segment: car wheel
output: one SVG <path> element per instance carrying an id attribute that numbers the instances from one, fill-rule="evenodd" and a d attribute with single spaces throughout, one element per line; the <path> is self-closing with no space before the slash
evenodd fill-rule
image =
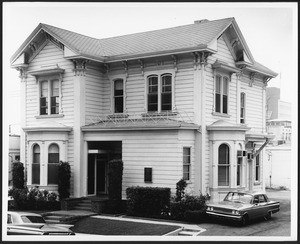
<path id="1" fill-rule="evenodd" d="M 272 216 L 272 213 L 270 212 L 269 211 L 265 217 L 264 216 L 265 220 L 270 220 Z"/>
<path id="2" fill-rule="evenodd" d="M 241 226 L 246 226 L 248 224 L 249 220 L 248 215 L 244 215 L 241 220 L 241 224 L 240 222 Z"/>

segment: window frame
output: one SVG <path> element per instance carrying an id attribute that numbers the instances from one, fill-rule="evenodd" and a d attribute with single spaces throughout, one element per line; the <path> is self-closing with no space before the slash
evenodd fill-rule
<path id="1" fill-rule="evenodd" d="M 127 77 L 124 73 L 122 76 L 122 74 L 120 75 L 108 75 L 108 76 L 110 83 L 111 88 L 110 99 L 110 113 L 113 115 L 121 116 L 126 114 L 127 110 L 126 98 L 127 98 L 126 86 L 127 82 Z M 123 82 L 123 112 L 121 113 L 116 113 L 115 110 L 115 98 L 114 94 L 115 90 L 114 88 L 115 84 L 116 83 L 114 82 L 118 80 L 122 80 Z"/>
<path id="2" fill-rule="evenodd" d="M 172 112 L 176 109 L 175 100 L 175 76 L 176 74 L 174 70 L 161 70 L 159 71 L 154 71 L 144 72 L 145 86 L 145 93 L 144 98 L 145 96 L 145 101 L 144 109 L 146 113 L 165 113 Z M 154 77 L 152 76 L 157 76 L 158 78 L 158 82 L 157 101 L 158 105 L 157 106 L 157 110 L 153 111 L 149 111 L 148 107 L 148 103 L 149 97 L 148 99 L 149 91 L 149 77 Z M 163 88 L 163 77 L 168 76 L 168 74 L 171 78 L 171 92 L 167 92 L 172 95 L 171 96 L 171 109 L 169 110 L 163 110 L 162 107 L 162 95 L 167 93 L 162 92 Z"/>
<path id="3" fill-rule="evenodd" d="M 243 157 L 243 152 L 242 150 L 238 150 L 237 153 L 237 172 L 236 177 L 237 175 L 237 179 L 236 183 L 238 187 L 241 187 L 242 186 L 243 172 L 243 161 L 244 155 Z M 238 153 L 241 152 L 241 154 Z"/>
<path id="4" fill-rule="evenodd" d="M 256 154 L 255 161 L 255 182 L 260 182 L 261 178 L 260 179 L 261 167 L 261 161 L 260 163 L 261 159 L 260 154 L 258 154 L 257 156 Z"/>
<path id="5" fill-rule="evenodd" d="M 62 103 L 62 76 L 60 75 L 44 75 L 46 76 L 41 76 L 37 78 L 38 92 L 38 109 L 36 118 L 51 117 L 59 117 L 63 116 Z M 41 108 L 42 88 L 42 84 L 43 82 L 47 82 L 47 97 L 46 95 L 47 101 L 47 111 L 46 115 L 41 113 Z M 58 81 L 58 96 L 52 96 L 53 94 L 53 82 L 56 82 L 54 81 Z M 53 97 L 57 97 L 56 101 L 58 104 L 58 106 L 52 106 L 52 99 Z M 58 112 L 56 113 L 51 113 L 53 107 L 57 108 Z"/>
<path id="6" fill-rule="evenodd" d="M 37 143 L 35 143 L 32 147 L 32 160 L 31 177 L 31 184 L 36 185 L 40 185 L 41 183 L 41 176 L 40 178 L 41 172 L 41 146 Z M 38 176 L 35 176 L 38 178 L 38 182 L 34 182 L 33 179 L 34 178 L 33 169 L 34 166 L 39 166 L 39 170 L 37 171 L 39 171 Z M 35 156 L 35 147 L 38 146 L 39 152 L 39 163 L 36 163 L 35 160 L 36 159 Z"/>
<path id="7" fill-rule="evenodd" d="M 191 180 L 191 154 L 192 152 L 191 147 L 185 146 L 184 145 L 182 152 L 183 168 L 183 172 L 182 176 L 184 180 L 189 181 Z M 188 156 L 189 160 L 188 159 L 188 163 L 185 163 L 184 157 L 187 156 Z M 187 155 L 184 154 L 185 149 L 188 149 L 189 150 L 189 154 Z M 189 171 L 185 172 L 185 166 L 187 166 L 188 170 Z M 188 177 L 186 178 L 185 179 L 185 174 L 188 174 Z"/>
<path id="8" fill-rule="evenodd" d="M 214 108 L 213 113 L 220 115 L 229 116 L 229 93 L 230 81 L 230 77 L 226 75 L 223 75 L 219 73 L 215 75 L 214 88 Z M 219 92 L 217 89 L 217 83 L 219 78 L 220 79 L 220 83 Z M 224 112 L 224 101 L 226 97 L 226 112 Z M 226 80 L 226 84 L 227 82 L 226 92 L 224 92 L 224 84 Z M 220 101 L 218 106 L 217 102 L 217 95 L 219 95 L 219 99 Z"/>
<path id="9" fill-rule="evenodd" d="M 230 147 L 229 145 L 225 143 L 221 143 L 218 148 L 218 181 L 217 180 L 218 187 L 230 187 L 231 182 L 230 175 L 231 168 L 230 161 Z M 220 149 L 224 144 L 227 147 L 228 151 L 228 155 L 226 161 L 228 162 L 224 163 L 220 163 Z M 220 184 L 220 179 L 219 175 L 220 171 L 220 167 L 226 167 L 225 170 L 225 184 L 223 185 Z"/>
<path id="10" fill-rule="evenodd" d="M 124 80 L 122 78 L 118 78 L 113 80 L 113 113 L 116 114 L 123 114 L 124 112 Z M 115 94 L 116 90 L 116 86 L 115 86 L 117 81 L 122 81 L 122 95 L 117 95 Z M 116 112 L 116 98 L 122 98 L 122 112 Z"/>
<path id="11" fill-rule="evenodd" d="M 241 92 L 240 95 L 240 122 L 241 124 L 245 124 L 246 122 L 246 94 L 245 92 Z M 242 96 L 244 97 L 243 102 L 244 100 L 244 104 L 242 104 Z M 243 117 L 242 115 L 243 113 Z"/>
<path id="12" fill-rule="evenodd" d="M 58 166 L 59 164 L 61 155 L 60 150 L 59 144 L 55 143 L 51 143 L 50 145 L 49 143 L 47 154 L 47 185 L 57 185 L 58 183 L 58 178 L 56 183 L 51 182 L 48 180 L 52 177 L 49 177 L 50 170 L 49 169 L 50 166 Z M 50 148 L 55 145 L 57 147 L 58 153 L 55 154 L 58 154 L 58 162 L 56 163 L 49 162 L 50 160 Z"/>

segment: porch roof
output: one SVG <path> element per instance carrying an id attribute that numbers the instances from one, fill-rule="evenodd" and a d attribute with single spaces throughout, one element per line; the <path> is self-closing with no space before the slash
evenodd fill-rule
<path id="1" fill-rule="evenodd" d="M 159 119 L 153 118 L 147 119 L 131 119 L 116 121 L 112 120 L 102 121 L 97 123 L 84 126 L 80 127 L 82 131 L 102 131 L 123 130 L 167 130 L 182 129 L 186 129 L 195 130 L 200 129 L 201 126 L 191 123 L 170 119 Z"/>

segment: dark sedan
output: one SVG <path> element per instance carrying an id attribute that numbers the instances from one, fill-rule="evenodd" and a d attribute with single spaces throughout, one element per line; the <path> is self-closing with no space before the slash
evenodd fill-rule
<path id="1" fill-rule="evenodd" d="M 218 203 L 211 203 L 207 204 L 207 208 L 206 212 L 209 216 L 229 219 L 239 221 L 243 226 L 247 224 L 250 220 L 261 217 L 264 217 L 266 220 L 271 218 L 272 215 L 280 210 L 280 203 L 275 201 L 270 201 L 267 196 L 263 193 L 256 193 L 234 192 L 229 192 L 224 199 L 224 200 Z"/>

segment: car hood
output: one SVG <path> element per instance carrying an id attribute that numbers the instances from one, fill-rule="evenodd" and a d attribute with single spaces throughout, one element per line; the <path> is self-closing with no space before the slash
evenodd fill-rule
<path id="1" fill-rule="evenodd" d="M 215 203 L 211 203 L 207 204 L 208 207 L 212 207 L 223 208 L 235 210 L 240 210 L 251 207 L 253 205 L 249 204 L 236 202 L 224 201 L 220 201 L 222 202 Z"/>
<path id="2" fill-rule="evenodd" d="M 42 230 L 40 231 L 55 232 L 71 232 L 71 230 L 69 228 L 73 227 L 73 225 L 55 224 L 33 223 L 28 223 L 24 224 L 20 224 L 12 225 L 10 226 L 23 227 L 37 229 Z"/>

